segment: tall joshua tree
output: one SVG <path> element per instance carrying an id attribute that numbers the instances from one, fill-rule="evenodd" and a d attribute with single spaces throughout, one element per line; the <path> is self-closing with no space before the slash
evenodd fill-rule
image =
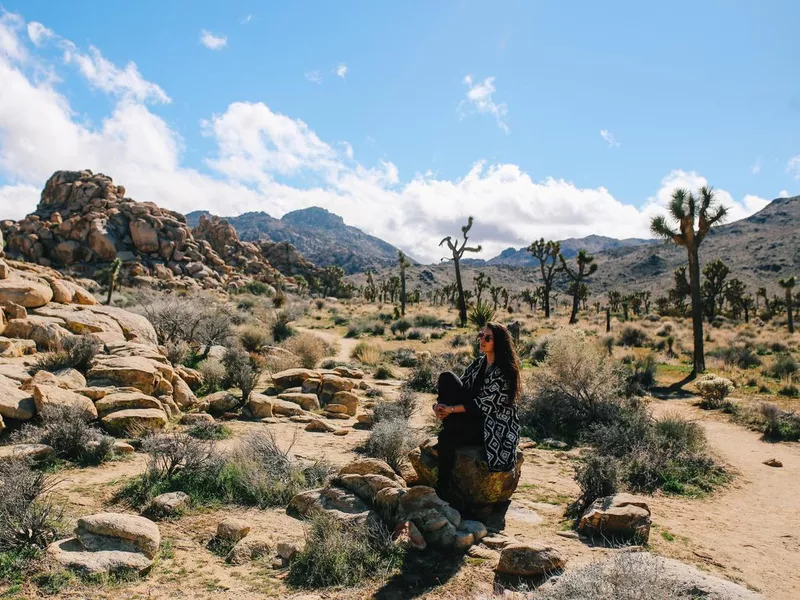
<path id="1" fill-rule="evenodd" d="M 795 275 L 790 277 L 779 280 L 779 285 L 785 290 L 785 298 L 788 320 L 788 330 L 790 334 L 794 334 L 793 305 L 793 300 L 792 291 L 796 283 Z"/>
<path id="2" fill-rule="evenodd" d="M 459 319 L 462 327 L 465 327 L 467 323 L 467 311 L 465 298 L 460 269 L 460 261 L 465 252 L 479 253 L 482 250 L 482 246 L 471 247 L 467 246 L 468 234 L 473 224 L 473 217 L 469 216 L 467 224 L 461 228 L 463 238 L 463 242 L 457 239 L 454 243 L 450 235 L 444 238 L 439 243 L 440 247 L 446 243 L 452 254 L 452 259 L 454 263 L 458 296 Z"/>
<path id="3" fill-rule="evenodd" d="M 699 248 L 712 226 L 722 221 L 728 213 L 728 207 L 717 204 L 713 189 L 705 186 L 700 189 L 697 197 L 692 193 L 684 189 L 674 190 L 668 209 L 670 218 L 678 223 L 675 229 L 664 215 L 655 216 L 651 222 L 651 230 L 654 235 L 672 241 L 677 245 L 686 248 L 688 259 L 691 295 L 694 346 L 693 373 L 698 374 L 705 371 L 703 340 L 703 304 L 700 285 Z"/>
<path id="4" fill-rule="evenodd" d="M 558 270 L 558 257 L 560 254 L 560 242 L 546 241 L 542 238 L 532 243 L 527 249 L 533 256 L 539 260 L 540 269 L 543 282 L 542 302 L 546 318 L 550 318 L 550 295 L 555 275 Z"/>
<path id="5" fill-rule="evenodd" d="M 577 323 L 577 316 L 583 280 L 595 273 L 598 267 L 594 261 L 594 257 L 588 254 L 587 250 L 579 250 L 576 257 L 577 269 L 571 268 L 561 254 L 558 255 L 561 265 L 559 269 L 564 271 L 571 281 L 570 289 L 572 292 L 572 310 L 569 322 L 571 324 Z"/>
<path id="6" fill-rule="evenodd" d="M 410 266 L 410 263 L 404 253 L 400 249 L 398 252 L 398 260 L 400 272 L 401 288 L 400 293 L 401 311 L 401 315 L 405 317 L 406 299 L 406 268 Z"/>

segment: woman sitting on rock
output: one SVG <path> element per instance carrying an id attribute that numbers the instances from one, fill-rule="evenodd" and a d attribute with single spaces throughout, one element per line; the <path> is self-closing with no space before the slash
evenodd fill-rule
<path id="1" fill-rule="evenodd" d="M 516 465 L 516 453 L 519 440 L 519 423 L 516 406 L 520 393 L 520 372 L 519 361 L 509 331 L 502 325 L 490 322 L 478 334 L 481 356 L 470 364 L 461 378 L 449 371 L 441 374 L 438 381 L 438 398 L 434 410 L 437 418 L 444 422 L 438 437 L 438 495 L 444 499 L 452 501 L 452 474 L 455 461 L 455 451 L 459 446 L 484 445 L 490 471 L 512 471 Z"/>

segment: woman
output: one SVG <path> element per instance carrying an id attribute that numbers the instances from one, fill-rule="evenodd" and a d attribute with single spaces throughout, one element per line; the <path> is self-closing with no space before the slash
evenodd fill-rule
<path id="1" fill-rule="evenodd" d="M 520 373 L 519 362 L 509 331 L 502 325 L 490 322 L 478 334 L 481 356 L 470 364 L 460 379 L 452 372 L 441 373 L 438 383 L 438 399 L 434 409 L 437 418 L 443 421 L 443 426 L 438 438 L 438 494 L 445 499 L 452 499 L 452 476 L 456 447 L 468 445 L 484 445 L 490 471 L 510 471 L 516 467 L 516 452 L 519 439 L 519 424 L 516 407 L 520 392 Z"/>

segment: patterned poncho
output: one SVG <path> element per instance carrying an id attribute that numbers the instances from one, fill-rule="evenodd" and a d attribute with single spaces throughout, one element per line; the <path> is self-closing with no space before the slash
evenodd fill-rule
<path id="1" fill-rule="evenodd" d="M 487 365 L 483 384 L 473 400 L 484 416 L 484 443 L 490 471 L 509 471 L 515 468 L 517 448 L 520 436 L 520 428 L 516 408 L 511 402 L 509 384 L 499 368 Z M 472 389 L 473 384 L 484 366 L 486 357 L 482 355 L 468 366 L 461 380 L 466 389 Z"/>

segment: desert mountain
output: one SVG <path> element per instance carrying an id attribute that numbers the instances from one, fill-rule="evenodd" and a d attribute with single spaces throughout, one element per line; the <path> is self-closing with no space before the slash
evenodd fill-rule
<path id="1" fill-rule="evenodd" d="M 322 267 L 337 265 L 342 267 L 348 274 L 362 272 L 368 269 L 381 269 L 396 264 L 398 249 L 391 245 L 354 227 L 346 225 L 341 217 L 321 208 L 313 207 L 287 213 L 279 220 L 263 212 L 252 212 L 224 219 L 234 227 L 242 240 L 252 242 L 263 240 L 275 242 L 289 242 L 312 263 Z M 199 223 L 201 216 L 210 214 L 201 210 L 187 214 L 188 223 L 193 226 Z"/>
<path id="2" fill-rule="evenodd" d="M 778 293 L 778 278 L 800 274 L 800 196 L 775 199 L 766 207 L 751 217 L 713 228 L 700 248 L 701 265 L 716 259 L 722 259 L 731 269 L 731 277 L 737 277 L 747 284 L 752 294 L 761 286 Z M 670 243 L 651 240 L 611 240 L 609 249 L 592 250 L 610 239 L 590 235 L 585 247 L 593 252 L 599 267 L 597 273 L 589 280 L 590 294 L 598 296 L 611 289 L 630 292 L 649 290 L 656 296 L 663 294 L 673 285 L 673 271 L 686 263 L 686 251 Z M 480 271 L 492 277 L 493 284 L 516 290 L 541 284 L 536 260 L 526 265 L 513 264 L 522 251 L 510 250 L 489 261 L 465 261 L 462 271 L 464 286 L 473 288 L 473 276 Z M 454 281 L 453 268 L 449 262 L 438 265 L 415 265 L 408 270 L 409 290 L 418 287 L 424 292 Z M 572 256 L 583 247 L 580 240 L 564 240 L 561 249 L 568 248 Z M 394 274 L 395 268 L 378 274 L 378 278 Z M 363 284 L 364 276 L 353 278 L 356 284 Z M 562 281 L 558 287 L 566 290 L 566 283 Z"/>

